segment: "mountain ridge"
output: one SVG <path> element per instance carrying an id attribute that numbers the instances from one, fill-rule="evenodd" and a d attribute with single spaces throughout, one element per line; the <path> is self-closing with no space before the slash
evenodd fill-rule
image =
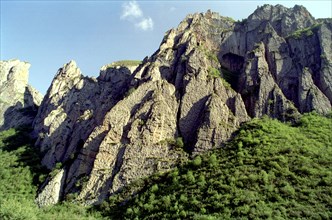
<path id="1" fill-rule="evenodd" d="M 300 28 L 309 28 L 316 23 L 313 17 L 302 6 L 289 9 L 279 6 L 274 7 L 266 5 L 258 9 L 244 22 L 238 23 L 210 11 L 187 16 L 178 27 L 167 32 L 159 48 L 152 56 L 147 58 L 132 73 L 125 68 L 108 68 L 106 75 L 111 82 L 102 81 L 109 86 L 103 87 L 100 76 L 93 83 L 77 75 L 65 79 L 66 83 L 73 86 L 63 90 L 67 97 L 76 97 L 68 99 L 69 103 L 62 101 L 62 95 L 55 99 L 47 94 L 48 100 L 54 104 L 55 110 L 39 111 L 35 124 L 35 131 L 45 133 L 47 138 L 39 138 L 37 143 L 46 153 L 42 163 L 50 168 L 61 162 L 64 166 L 62 194 L 78 193 L 77 199 L 89 203 L 98 203 L 127 184 L 138 178 L 150 175 L 157 171 L 166 171 L 185 158 L 188 151 L 195 155 L 220 145 L 230 138 L 239 125 L 253 117 L 260 117 L 266 114 L 281 120 L 295 120 L 300 113 L 315 110 L 320 113 L 328 113 L 331 109 L 331 99 L 329 99 L 331 60 L 329 53 L 319 66 L 316 61 L 321 60 L 320 53 L 327 50 L 319 45 L 328 42 L 325 36 L 331 33 L 331 24 L 323 23 L 312 29 L 312 34 L 302 35 L 298 39 L 290 34 Z M 70 63 L 60 70 L 61 76 L 78 69 L 76 65 Z M 42 122 L 52 112 L 60 118 L 60 123 L 55 121 L 49 125 Z M 172 143 L 176 139 L 183 140 L 185 149 L 178 151 Z M 58 76 L 52 84 L 61 83 L 64 79 Z M 80 181 L 86 182 L 80 187 L 73 186 Z M 51 134 L 53 124 L 57 134 Z M 72 103 L 82 103 L 75 108 Z M 97 96 L 90 95 L 94 89 Z M 87 119 L 80 122 L 75 122 L 81 118 Z M 60 90 L 53 90 L 58 95 Z M 324 84 L 328 86 L 323 91 Z M 297 19 L 290 19 L 293 15 Z M 114 93 L 113 99 L 109 96 Z"/>
<path id="2" fill-rule="evenodd" d="M 123 66 L 104 66 L 98 78 L 84 77 L 73 60 L 59 69 L 40 106 L 33 124 L 34 132 L 37 138 L 36 146 L 40 148 L 43 155 L 42 164 L 48 168 L 57 171 L 54 178 L 50 177 L 41 190 L 36 201 L 41 206 L 54 204 L 72 194 L 76 200 L 86 204 L 98 204 L 110 195 L 116 193 L 129 183 L 157 172 L 167 171 L 194 155 L 222 146 L 239 127 L 241 123 L 266 115 L 284 121 L 296 121 L 301 113 L 315 111 L 322 114 L 326 114 L 331 111 L 332 93 L 332 54 L 331 43 L 332 23 L 328 19 L 316 21 L 304 7 L 299 6 L 289 9 L 282 6 L 263 5 L 242 22 L 236 22 L 231 19 L 210 11 L 188 15 L 177 27 L 166 32 L 158 50 L 151 57 L 147 57 L 135 68 Z M 52 190 L 57 186 L 57 191 Z"/>

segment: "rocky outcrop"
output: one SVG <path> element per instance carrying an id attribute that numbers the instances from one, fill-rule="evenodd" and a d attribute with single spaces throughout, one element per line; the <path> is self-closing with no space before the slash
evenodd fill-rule
<path id="1" fill-rule="evenodd" d="M 252 117 L 259 117 L 265 114 L 284 120 L 289 116 L 296 114 L 315 110 L 321 113 L 331 112 L 331 104 L 332 100 L 330 96 L 331 82 L 331 52 L 324 53 L 331 48 L 331 21 L 316 21 L 304 7 L 299 6 L 289 9 L 279 5 L 275 6 L 267 5 L 259 8 L 246 20 L 240 23 L 234 23 L 234 30 L 222 33 L 224 41 L 218 57 L 222 65 L 230 70 L 239 73 L 233 79 L 236 85 L 232 86 L 243 96 L 248 114 Z M 229 63 L 242 63 L 242 69 L 229 66 Z M 302 85 L 305 81 L 307 86 Z"/>
<path id="2" fill-rule="evenodd" d="M 259 29 L 261 29 L 262 25 L 268 24 L 273 27 L 274 31 L 281 37 L 285 37 L 293 33 L 294 31 L 309 27 L 315 24 L 316 22 L 313 16 L 307 11 L 305 7 L 296 4 L 293 8 L 287 8 L 281 5 L 271 6 L 273 5 L 265 5 L 258 8 L 253 14 L 248 17 L 246 24 L 247 30 L 245 31 L 250 32 Z"/>
<path id="3" fill-rule="evenodd" d="M 63 193 L 63 189 L 62 185 L 64 184 L 65 170 L 61 170 L 56 173 L 54 177 L 48 179 L 47 183 L 46 181 L 47 185 L 43 186 L 43 192 L 39 193 L 35 201 L 41 207 L 52 205 L 56 204 L 61 201 Z M 56 170 L 52 172 L 56 172 L 58 170 Z"/>
<path id="4" fill-rule="evenodd" d="M 37 144 L 45 155 L 42 162 L 46 167 L 51 168 L 58 162 L 66 161 L 73 157 L 77 157 L 78 153 L 90 134 L 96 126 L 103 123 L 105 114 L 122 98 L 126 89 L 131 72 L 125 67 L 110 69 L 102 69 L 101 74 L 98 79 L 86 77 L 84 77 L 74 61 L 71 61 L 58 71 L 44 99 L 34 123 L 34 130 L 38 137 Z"/>
<path id="5" fill-rule="evenodd" d="M 8 61 L 0 61 L 0 130 L 5 130 L 10 128 L 23 126 L 26 125 L 31 125 L 34 118 L 37 113 L 38 107 L 42 100 L 42 95 L 36 90 L 29 85 L 28 86 L 28 82 L 30 63 L 22 62 L 18 60 L 10 60 Z"/>
<path id="6" fill-rule="evenodd" d="M 39 135 L 37 143 L 44 155 L 43 164 L 51 169 L 60 163 L 66 174 L 60 188 L 63 197 L 70 194 L 77 195 L 76 200 L 89 204 L 99 203 L 109 195 L 118 192 L 124 186 L 140 178 L 168 170 L 192 155 L 221 146 L 241 124 L 251 118 L 265 115 L 282 120 L 296 120 L 299 114 L 315 110 L 323 114 L 331 111 L 331 62 L 331 22 L 327 20 L 316 21 L 305 8 L 299 6 L 289 9 L 279 5 L 275 6 L 266 5 L 257 9 L 247 20 L 239 22 L 212 12 L 189 15 L 182 21 L 178 27 L 167 32 L 159 48 L 151 57 L 147 57 L 137 68 L 109 65 L 103 67 L 97 79 L 82 76 L 75 62 L 71 61 L 58 71 L 44 99 L 34 123 L 35 132 Z M 40 206 L 48 201 L 39 201 Z"/>

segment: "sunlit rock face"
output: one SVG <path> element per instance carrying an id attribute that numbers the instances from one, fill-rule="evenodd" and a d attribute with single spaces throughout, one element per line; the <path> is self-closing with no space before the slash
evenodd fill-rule
<path id="1" fill-rule="evenodd" d="M 31 125 L 37 112 L 38 107 L 42 100 L 42 95 L 36 90 L 29 85 L 28 86 L 28 81 L 30 64 L 26 62 L 22 62 L 18 60 L 11 60 L 7 61 L 0 61 L 0 130 L 4 130 L 12 128 Z"/>
<path id="2" fill-rule="evenodd" d="M 60 162 L 65 174 L 60 189 L 62 199 L 71 194 L 77 195 L 75 199 L 87 204 L 96 204 L 136 180 L 154 173 L 168 170 L 188 157 L 221 146 L 243 122 L 265 115 L 282 120 L 296 120 L 299 114 L 315 110 L 323 114 L 331 111 L 332 91 L 332 74 L 331 39 L 332 25 L 330 19 L 316 21 L 305 8 L 298 6 L 292 8 L 266 5 L 259 8 L 243 22 L 236 22 L 211 11 L 189 15 L 176 28 L 166 32 L 158 50 L 150 57 L 146 58 L 138 67 L 120 66 L 103 66 L 98 78 L 84 77 L 73 60 L 59 69 L 41 105 L 34 123 L 35 133 L 39 136 L 36 144 L 43 154 L 43 164 L 52 170 Z"/>

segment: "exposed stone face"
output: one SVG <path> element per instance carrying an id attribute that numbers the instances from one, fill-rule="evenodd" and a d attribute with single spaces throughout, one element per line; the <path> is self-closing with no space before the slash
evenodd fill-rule
<path id="1" fill-rule="evenodd" d="M 305 8 L 299 6 L 289 9 L 280 5 L 274 6 L 266 5 L 259 8 L 244 22 L 236 23 L 233 30 L 221 33 L 223 41 L 218 56 L 221 65 L 238 74 L 235 80 L 236 84 L 232 87 L 243 96 L 248 114 L 252 117 L 259 117 L 265 114 L 284 120 L 290 111 L 296 114 L 315 110 L 321 113 L 331 112 L 331 104 L 332 100 L 330 96 L 331 84 L 331 29 L 331 20 L 324 20 L 316 21 Z M 305 68 L 310 75 L 305 77 L 305 82 L 313 81 L 312 89 L 303 90 L 303 72 Z M 230 66 L 230 62 L 242 64 L 242 68 L 238 66 Z M 320 103 L 313 100 L 321 99 Z M 309 91 L 310 95 L 305 94 Z"/>
<path id="2" fill-rule="evenodd" d="M 320 63 L 321 67 L 318 75 L 318 77 L 316 73 L 315 77 L 315 80 L 321 91 L 327 96 L 331 103 L 332 97 L 332 86 L 331 88 L 332 80 L 332 50 L 331 43 L 332 27 L 332 23 L 330 19 L 330 22 L 327 21 L 322 24 L 319 28 L 316 34 L 320 43 L 319 45 L 321 53 L 320 54 Z"/>
<path id="3" fill-rule="evenodd" d="M 19 127 L 25 125 L 31 125 L 37 112 L 39 106 L 42 100 L 42 95 L 36 90 L 29 85 L 28 86 L 28 82 L 30 63 L 22 62 L 18 60 L 10 60 L 8 61 L 0 61 L 0 130 L 4 130 L 15 127 Z"/>
<path id="4" fill-rule="evenodd" d="M 150 57 L 145 59 L 141 65 L 132 69 L 125 67 L 103 67 L 97 79 L 82 76 L 75 62 L 71 61 L 58 71 L 44 99 L 34 123 L 35 132 L 39 135 L 37 143 L 44 155 L 43 164 L 52 169 L 58 161 L 63 164 L 66 175 L 61 187 L 63 196 L 73 193 L 79 193 L 77 199 L 88 204 L 98 203 L 127 184 L 158 171 L 166 171 L 188 157 L 187 153 L 194 155 L 222 145 L 242 123 L 253 117 L 260 117 L 266 115 L 283 120 L 295 120 L 300 113 L 315 110 L 320 113 L 331 112 L 331 81 L 332 62 L 331 39 L 331 21 L 325 20 L 318 22 L 301 5 L 290 9 L 279 6 L 266 5 L 256 10 L 245 22 L 236 22 L 212 12 L 189 15 L 178 27 L 167 32 L 158 50 Z M 186 149 L 179 149 L 174 142 L 182 136 Z M 307 28 L 301 32 L 298 28 Z"/>
<path id="5" fill-rule="evenodd" d="M 281 5 L 271 6 L 273 5 L 265 5 L 258 8 L 253 14 L 248 17 L 248 30 L 246 31 L 251 31 L 261 27 L 261 25 L 267 21 L 280 36 L 285 37 L 287 36 L 296 30 L 308 27 L 316 23 L 315 20 L 309 12 L 302 6 L 296 5 L 292 8 L 287 8 Z"/>
<path id="6" fill-rule="evenodd" d="M 61 169 L 53 178 L 50 178 L 46 185 L 44 187 L 42 192 L 38 194 L 37 198 L 35 200 L 36 203 L 41 207 L 47 206 L 54 205 L 61 201 L 61 198 L 63 194 L 63 187 L 65 176 L 65 170 Z"/>
<path id="7" fill-rule="evenodd" d="M 41 152 L 45 153 L 42 163 L 50 169 L 59 161 L 65 161 L 76 156 L 92 131 L 96 126 L 103 123 L 105 114 L 121 97 L 124 91 L 130 75 L 129 70 L 119 69 L 102 70 L 100 77 L 96 79 L 82 76 L 80 70 L 74 61 L 71 61 L 58 71 L 43 101 L 43 103 L 34 122 L 34 132 L 39 135 L 36 145 L 40 146 Z"/>
<path id="8" fill-rule="evenodd" d="M 138 178 L 150 175 L 158 170 L 161 171 L 166 170 L 173 166 L 184 156 L 184 152 L 172 149 L 175 147 L 168 145 L 168 140 L 172 140 L 176 134 L 176 119 L 177 103 L 174 95 L 175 91 L 174 86 L 164 81 L 151 82 L 143 84 L 135 91 L 112 108 L 105 117 L 105 123 L 94 130 L 83 148 L 83 152 L 78 163 L 74 163 L 70 171 L 73 171 L 74 176 L 78 171 L 80 176 L 88 170 L 92 170 L 86 186 L 79 195 L 79 198 L 92 202 L 97 202 L 105 198 L 109 191 L 113 193 L 119 190 L 120 188 Z M 92 166 L 85 166 L 92 159 L 87 155 L 90 151 L 91 147 L 98 147 Z M 103 137 L 99 145 L 95 146 L 95 140 L 101 137 Z"/>

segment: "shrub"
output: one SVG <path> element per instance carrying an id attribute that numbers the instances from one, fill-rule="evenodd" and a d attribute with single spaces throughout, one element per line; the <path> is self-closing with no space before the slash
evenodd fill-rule
<path id="1" fill-rule="evenodd" d="M 61 169 L 62 168 L 62 164 L 63 163 L 60 162 L 56 163 L 55 168 L 56 169 Z"/>
<path id="2" fill-rule="evenodd" d="M 151 187 L 151 190 L 150 188 L 151 193 L 154 193 L 158 191 L 158 186 L 159 185 L 155 184 Z"/>
<path id="3" fill-rule="evenodd" d="M 208 77 L 213 78 L 220 78 L 221 76 L 221 75 L 218 69 L 217 69 L 213 67 L 209 67 L 208 70 Z"/>
<path id="4" fill-rule="evenodd" d="M 190 183 L 191 184 L 195 182 L 195 177 L 192 171 L 190 170 L 189 170 L 186 175 L 186 178 L 189 184 Z"/>
<path id="5" fill-rule="evenodd" d="M 183 138 L 181 137 L 177 137 L 176 140 L 175 144 L 176 146 L 177 147 L 183 149 L 184 147 Z"/>
<path id="6" fill-rule="evenodd" d="M 209 158 L 209 166 L 214 167 L 218 164 L 218 162 L 216 154 L 212 153 Z"/>
<path id="7" fill-rule="evenodd" d="M 202 162 L 202 160 L 201 156 L 196 156 L 192 162 L 193 166 L 196 167 L 197 167 L 201 166 Z"/>

